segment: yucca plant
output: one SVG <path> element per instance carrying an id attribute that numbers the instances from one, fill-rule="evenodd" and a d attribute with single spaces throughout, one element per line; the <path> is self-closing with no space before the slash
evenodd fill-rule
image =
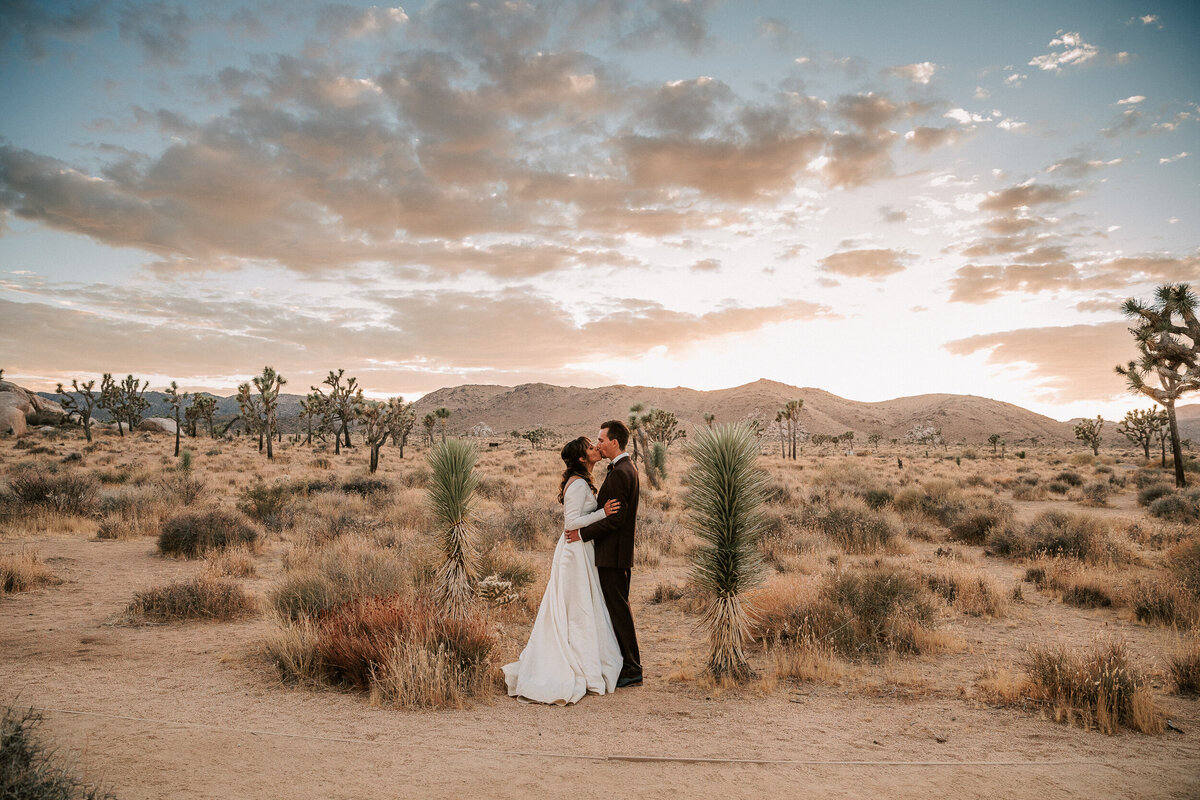
<path id="1" fill-rule="evenodd" d="M 473 528 L 470 521 L 474 493 L 478 480 L 474 470 L 477 454 L 473 445 L 459 440 L 450 439 L 436 445 L 429 454 L 428 461 L 431 471 L 428 492 L 428 505 L 439 526 L 440 545 L 445 558 L 436 575 L 437 592 L 451 617 L 466 617 L 473 598 L 472 585 L 476 578 L 476 553 Z"/>
<path id="2" fill-rule="evenodd" d="M 746 592 L 761 585 L 763 565 L 755 544 L 761 530 L 766 476 L 756 465 L 759 448 L 756 437 L 746 425 L 736 424 L 700 428 L 689 448 L 693 463 L 688 473 L 688 525 L 704 543 L 693 554 L 692 582 L 707 595 L 701 625 L 708 637 L 710 648 L 707 669 L 716 679 L 746 680 L 752 674 L 744 653 L 750 637 L 752 621 L 744 597 Z"/>

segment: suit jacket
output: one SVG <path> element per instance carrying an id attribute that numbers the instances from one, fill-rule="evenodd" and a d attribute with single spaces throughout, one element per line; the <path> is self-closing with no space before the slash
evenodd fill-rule
<path id="1" fill-rule="evenodd" d="M 581 540 L 594 542 L 595 562 L 597 567 L 631 569 L 633 562 L 635 528 L 640 488 L 638 472 L 630 456 L 614 462 L 598 493 L 597 502 L 601 508 L 608 499 L 617 499 L 621 505 L 619 512 L 579 530 Z"/>

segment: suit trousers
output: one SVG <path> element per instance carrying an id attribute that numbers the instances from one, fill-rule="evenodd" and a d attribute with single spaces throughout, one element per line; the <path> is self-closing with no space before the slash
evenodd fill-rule
<path id="1" fill-rule="evenodd" d="M 607 567 L 597 567 L 598 578 L 615 634 L 624 661 L 620 674 L 621 678 L 642 678 L 642 669 L 636 634 L 629 601 L 631 570 Z"/>

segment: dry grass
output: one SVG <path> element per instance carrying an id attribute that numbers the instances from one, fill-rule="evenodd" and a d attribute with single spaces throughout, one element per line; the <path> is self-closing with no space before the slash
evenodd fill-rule
<path id="1" fill-rule="evenodd" d="M 1200 638 L 1193 636 L 1179 644 L 1168 657 L 1168 670 L 1174 682 L 1176 691 L 1181 694 L 1194 695 L 1200 694 Z"/>
<path id="2" fill-rule="evenodd" d="M 29 591 L 45 585 L 57 585 L 63 582 L 40 559 L 37 553 L 32 551 L 23 551 L 17 554 L 0 555 L 0 589 L 5 593 L 11 593 Z"/>
<path id="3" fill-rule="evenodd" d="M 1134 559 L 1129 545 L 1115 538 L 1109 525 L 1103 519 L 1085 514 L 1050 510 L 1041 513 L 1025 527 L 1008 525 L 989 533 L 988 547 L 999 554 L 1012 557 L 1063 556 L 1079 559 L 1091 563 L 1128 563 Z"/>
<path id="4" fill-rule="evenodd" d="M 252 548 L 243 545 L 218 550 L 209 554 L 206 559 L 205 571 L 208 575 L 241 578 L 254 577 L 257 573 L 255 554 Z"/>
<path id="5" fill-rule="evenodd" d="M 275 612 L 285 619 L 295 621 L 303 617 L 316 617 L 333 608 L 358 598 L 367 598 L 394 594 L 409 585 L 413 578 L 406 563 L 394 549 L 382 547 L 374 538 L 349 534 L 323 547 L 313 549 L 299 548 L 288 554 L 284 576 L 268 595 Z"/>
<path id="6" fill-rule="evenodd" d="M 956 610 L 970 616 L 999 618 L 1007 615 L 1008 601 L 1005 591 L 996 580 L 980 570 L 954 562 L 940 564 L 924 573 L 926 584 Z"/>
<path id="7" fill-rule="evenodd" d="M 210 551 L 236 546 L 256 547 L 260 534 L 240 516 L 220 509 L 214 509 L 209 511 L 185 513 L 168 520 L 159 536 L 158 545 L 160 552 L 165 555 L 193 558 L 200 557 Z"/>
<path id="8" fill-rule="evenodd" d="M 206 620 L 231 620 L 244 618 L 257 614 L 258 604 L 254 597 L 248 593 L 235 581 L 208 575 L 203 575 L 194 579 L 176 582 L 136 593 L 126 610 L 126 618 L 133 622 L 170 622 L 201 619 Z"/>

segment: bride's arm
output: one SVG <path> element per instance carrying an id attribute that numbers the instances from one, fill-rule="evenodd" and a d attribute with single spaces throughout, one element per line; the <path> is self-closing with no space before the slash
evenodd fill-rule
<path id="1" fill-rule="evenodd" d="M 590 491 L 585 481 L 581 479 L 576 479 L 568 486 L 564 495 L 564 531 L 577 529 L 597 522 L 605 518 L 605 512 L 602 506 L 589 514 L 584 511 Z"/>

